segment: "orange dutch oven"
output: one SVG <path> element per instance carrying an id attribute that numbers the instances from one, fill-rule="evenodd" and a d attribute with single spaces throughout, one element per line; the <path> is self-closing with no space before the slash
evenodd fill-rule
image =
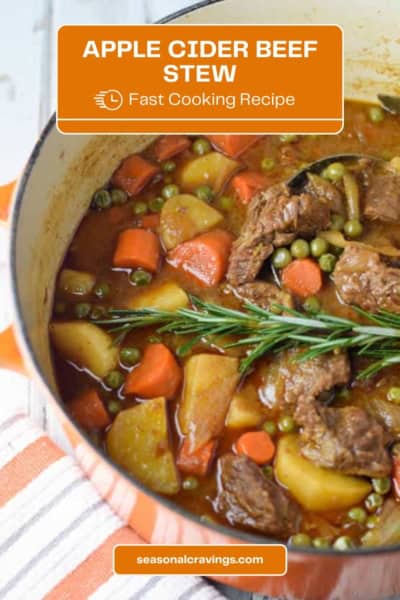
<path id="1" fill-rule="evenodd" d="M 93 445 L 90 440 L 70 419 L 64 408 L 56 386 L 49 347 L 48 328 L 55 278 L 66 249 L 87 208 L 91 194 L 105 182 L 124 156 L 142 150 L 154 137 L 145 135 L 65 136 L 58 132 L 53 115 L 40 137 L 19 181 L 0 189 L 0 219 L 6 220 L 11 206 L 8 222 L 10 229 L 9 255 L 14 318 L 13 326 L 0 333 L 0 366 L 25 373 L 41 386 L 58 417 L 81 465 L 100 493 L 118 514 L 147 542 L 161 544 L 189 543 L 196 544 L 265 543 L 265 538 L 215 524 L 205 524 L 196 516 L 143 486 L 140 482 L 125 473 Z M 351 11 L 348 1 L 292 0 L 276 3 L 259 0 L 218 0 L 197 4 L 166 19 L 178 23 L 333 23 L 343 26 L 345 35 L 345 94 L 348 98 L 374 100 L 377 93 L 400 94 L 399 84 L 394 75 L 400 64 L 399 30 L 400 8 L 398 0 L 353 0 Z M 352 551 L 342 554 L 329 550 L 288 550 L 288 572 L 284 577 L 238 576 L 217 577 L 220 581 L 244 590 L 292 600 L 374 600 L 400 597 L 400 546 Z"/>

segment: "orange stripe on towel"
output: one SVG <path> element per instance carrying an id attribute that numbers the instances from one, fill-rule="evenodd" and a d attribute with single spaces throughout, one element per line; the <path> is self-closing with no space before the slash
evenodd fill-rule
<path id="1" fill-rule="evenodd" d="M 64 453 L 51 442 L 46 436 L 42 436 L 26 447 L 0 470 L 0 506 L 2 506 L 40 474 L 48 466 L 64 456 Z"/>
<path id="2" fill-rule="evenodd" d="M 86 600 L 92 594 L 113 575 L 112 565 L 113 553 L 113 547 L 118 544 L 144 543 L 129 527 L 122 527 L 116 531 L 109 537 L 93 552 L 55 587 L 45 596 L 44 600 Z"/>

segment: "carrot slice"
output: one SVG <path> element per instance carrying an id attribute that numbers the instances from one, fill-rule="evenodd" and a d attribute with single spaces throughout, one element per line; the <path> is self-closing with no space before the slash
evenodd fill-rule
<path id="1" fill-rule="evenodd" d="M 145 398 L 151 398 L 161 396 L 169 399 L 175 396 L 181 384 L 182 378 L 182 371 L 171 351 L 163 344 L 149 344 L 145 349 L 142 360 L 138 367 L 131 371 L 126 378 L 124 389 L 125 393 L 132 394 Z"/>
<path id="2" fill-rule="evenodd" d="M 187 437 L 183 442 L 182 446 L 180 447 L 177 459 L 177 467 L 183 472 L 202 476 L 206 475 L 209 470 L 215 454 L 217 443 L 214 439 L 210 441 L 198 449 L 194 452 L 190 452 L 190 443 Z"/>
<path id="3" fill-rule="evenodd" d="M 68 404 L 69 411 L 73 418 L 85 429 L 101 429 L 106 427 L 112 422 L 96 389 L 91 388 L 71 400 Z"/>
<path id="4" fill-rule="evenodd" d="M 151 230 L 139 229 L 128 229 L 120 233 L 113 259 L 113 264 L 115 267 L 130 268 L 140 267 L 149 271 L 153 272 L 157 271 L 160 258 L 160 246 L 158 238 Z"/>
<path id="5" fill-rule="evenodd" d="M 224 277 L 227 267 L 232 241 L 232 235 L 224 230 L 217 229 L 210 232 L 205 233 L 179 245 L 168 254 L 168 261 L 173 267 L 181 270 L 193 277 L 201 284 L 207 287 L 211 287 L 217 285 Z"/>
<path id="6" fill-rule="evenodd" d="M 190 147 L 191 143 L 190 139 L 186 136 L 182 135 L 167 135 L 159 138 L 156 142 L 154 146 L 154 152 L 156 157 L 158 161 L 163 161 L 168 159 L 182 152 Z"/>
<path id="7" fill-rule="evenodd" d="M 287 290 L 302 298 L 314 295 L 320 291 L 323 282 L 321 270 L 318 264 L 310 258 L 306 258 L 302 259 L 297 259 L 287 265 L 282 271 L 281 279 L 283 284 Z"/>
<path id="8" fill-rule="evenodd" d="M 260 135 L 231 135 L 209 135 L 208 138 L 214 146 L 225 154 L 233 158 L 237 158 L 239 156 L 264 136 Z"/>
<path id="9" fill-rule="evenodd" d="M 244 204 L 248 204 L 254 195 L 259 191 L 267 187 L 268 183 L 268 179 L 263 174 L 253 171 L 248 170 L 233 177 L 232 181 L 232 185 L 241 202 Z"/>
<path id="10" fill-rule="evenodd" d="M 151 163 L 143 158 L 139 155 L 133 154 L 124 159 L 119 167 L 114 173 L 111 180 L 113 185 L 124 190 L 131 196 L 139 193 L 144 187 L 160 170 L 158 166 Z"/>
<path id="11" fill-rule="evenodd" d="M 252 432 L 248 432 L 240 436 L 236 443 L 236 450 L 238 454 L 244 454 L 258 464 L 265 464 L 273 459 L 275 452 L 275 445 L 268 433 L 261 431 L 254 431 Z"/>
<path id="12" fill-rule="evenodd" d="M 154 229 L 152 230 L 158 229 L 160 222 L 160 214 L 158 213 L 155 213 L 151 214 L 145 215 L 141 217 L 140 222 L 141 226 L 146 229 Z"/>

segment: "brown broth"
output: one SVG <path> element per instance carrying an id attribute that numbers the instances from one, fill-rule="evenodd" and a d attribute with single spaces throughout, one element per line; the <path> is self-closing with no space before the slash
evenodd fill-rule
<path id="1" fill-rule="evenodd" d="M 400 119 L 387 114 L 383 122 L 374 124 L 369 121 L 367 114 L 367 105 L 355 102 L 345 102 L 345 127 L 340 135 L 303 136 L 294 144 L 283 144 L 277 136 L 267 136 L 240 157 L 240 161 L 253 170 L 260 170 L 261 159 L 268 156 L 274 159 L 276 166 L 266 174 L 270 184 L 286 179 L 304 164 L 331 154 L 353 152 L 379 156 L 386 159 L 400 154 Z M 141 220 L 133 214 L 131 199 L 127 204 L 102 211 L 88 210 L 66 254 L 62 267 L 92 272 L 98 282 L 107 282 L 111 288 L 111 295 L 104 301 L 93 300 L 94 304 L 109 308 L 123 308 L 143 288 L 133 286 L 129 280 L 127 270 L 116 270 L 112 268 L 112 257 L 117 237 L 122 230 L 137 225 Z M 95 386 L 106 403 L 117 395 L 87 373 L 66 362 L 54 351 L 54 362 L 60 393 L 66 404 L 84 389 Z M 215 465 L 210 474 L 199 479 L 200 486 L 194 491 L 180 491 L 174 498 L 178 504 L 199 515 L 206 515 L 216 521 L 226 523 L 222 517 L 214 513 L 211 501 L 216 491 Z M 320 515 L 304 513 L 303 530 L 313 535 L 326 535 L 332 537 L 343 534 L 350 535 L 357 539 L 364 530 L 361 526 L 348 524 L 343 513 Z M 235 304 L 235 300 L 218 290 L 206 290 L 165 264 L 150 285 L 157 285 L 163 281 L 175 281 L 187 291 L 204 298 L 225 304 Z M 333 286 L 328 278 L 319 296 L 323 309 L 334 314 L 354 317 L 354 312 L 339 302 Z M 368 392 L 384 399 L 390 385 L 400 385 L 400 376 L 389 370 L 373 380 Z M 230 212 L 225 212 L 222 227 L 237 234 L 245 215 L 245 207 L 236 205 Z M 130 333 L 124 345 L 135 346 L 143 351 L 150 335 L 155 335 L 155 330 L 149 329 Z M 219 438 L 218 455 L 230 450 L 241 431 L 225 429 Z M 176 426 L 175 412 L 180 399 L 176 399 L 168 404 L 173 448 L 176 453 L 179 444 L 180 436 Z M 362 404 L 367 384 L 354 383 L 345 402 Z M 145 187 L 144 192 L 135 197 L 135 201 L 147 201 L 159 193 L 164 181 L 160 180 Z M 260 385 L 267 360 L 263 359 L 249 378 L 255 385 Z M 173 160 L 177 163 L 177 171 L 194 156 L 189 150 Z M 54 314 L 53 320 L 73 319 L 73 303 L 69 302 L 62 316 Z M 118 397 L 124 408 L 135 405 L 136 398 L 125 398 L 120 391 Z M 169 335 L 164 341 L 174 350 L 181 342 L 176 336 Z M 391 228 L 391 236 L 400 246 L 400 226 Z M 264 406 L 265 419 L 277 419 L 278 414 Z M 233 195 L 229 184 L 223 193 Z M 104 432 L 100 432 L 100 444 L 104 442 Z M 57 296 L 55 301 L 66 301 L 65 297 Z M 144 154 L 151 157 L 151 147 Z M 126 373 L 127 369 L 121 365 L 121 369 Z"/>

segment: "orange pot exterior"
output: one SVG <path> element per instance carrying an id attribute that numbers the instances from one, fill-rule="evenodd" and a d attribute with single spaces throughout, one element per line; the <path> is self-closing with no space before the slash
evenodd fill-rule
<path id="1" fill-rule="evenodd" d="M 11 201 L 13 193 L 15 188 L 16 182 L 12 181 L 5 185 L 0 187 L 0 223 L 4 224 L 7 222 L 10 210 Z"/>

